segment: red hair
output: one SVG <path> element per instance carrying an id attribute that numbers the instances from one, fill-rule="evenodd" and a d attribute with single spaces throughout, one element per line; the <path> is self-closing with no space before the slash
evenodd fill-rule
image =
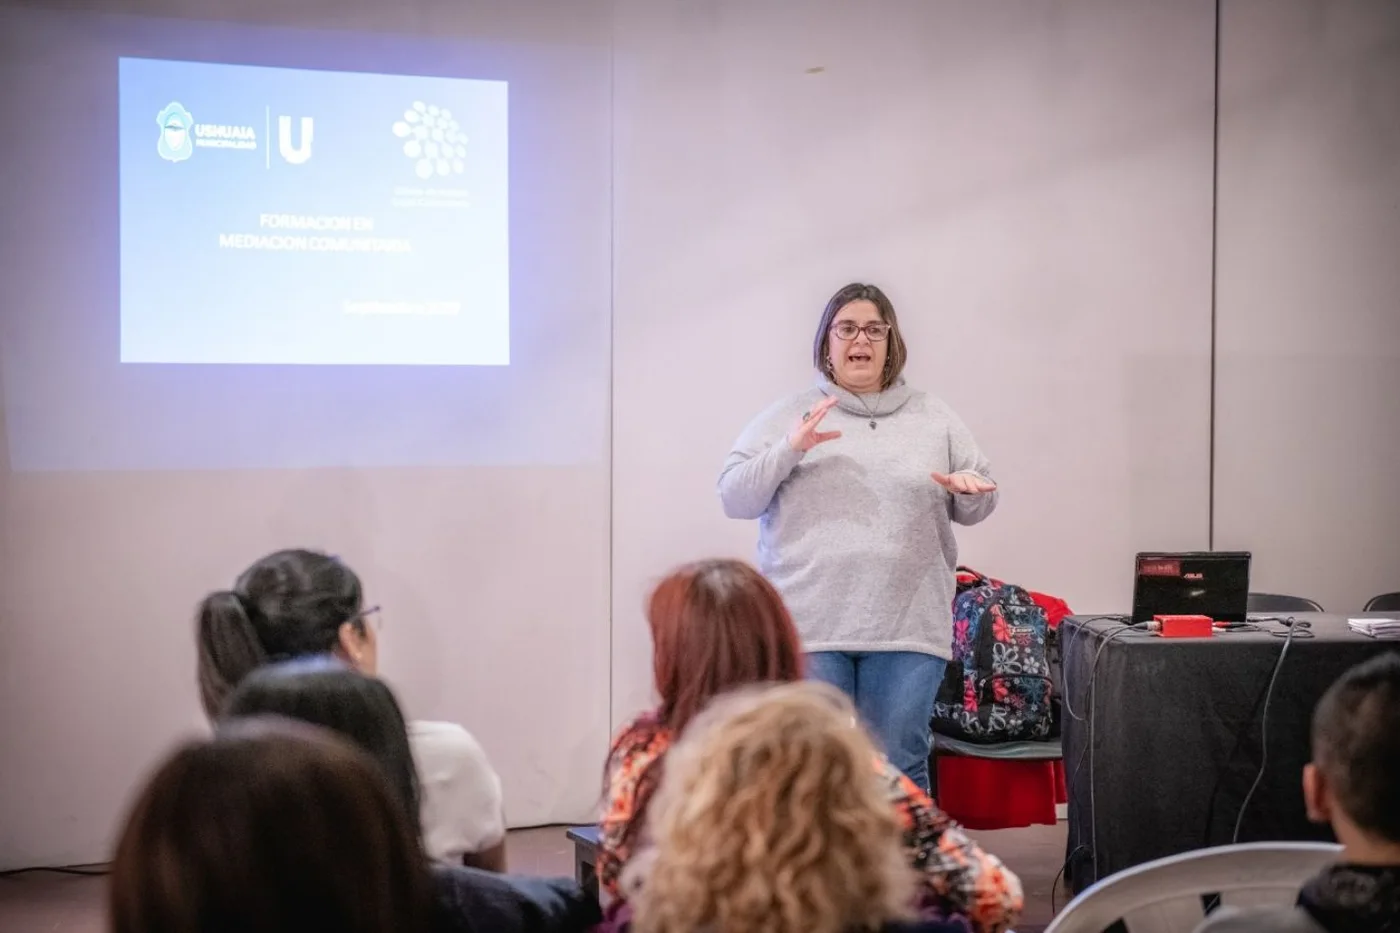
<path id="1" fill-rule="evenodd" d="M 650 599 L 647 614 L 654 646 L 653 661 L 655 685 L 661 700 L 659 722 L 677 735 L 715 697 L 734 688 L 768 682 L 792 682 L 803 678 L 803 657 L 793 621 L 779 593 L 756 569 L 740 561 L 717 558 L 680 567 L 657 586 Z"/>
<path id="2" fill-rule="evenodd" d="M 793 682 L 803 679 L 804 660 L 795 626 L 779 593 L 757 570 L 740 560 L 714 559 L 682 566 L 660 582 L 649 599 L 647 615 L 653 641 L 654 682 L 662 703 L 655 714 L 636 721 L 628 734 L 629 742 L 643 744 L 663 730 L 676 738 L 712 699 L 732 689 L 760 684 Z M 660 782 L 665 754 L 654 759 L 637 778 L 629 815 L 621 832 L 621 844 L 630 848 L 639 839 L 647 807 Z"/>

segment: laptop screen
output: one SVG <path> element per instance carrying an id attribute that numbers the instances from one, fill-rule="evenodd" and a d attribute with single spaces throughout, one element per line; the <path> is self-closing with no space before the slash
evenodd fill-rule
<path id="1" fill-rule="evenodd" d="M 1132 620 L 1136 623 L 1150 620 L 1159 615 L 1203 615 L 1219 621 L 1234 622 L 1245 621 L 1247 614 L 1251 554 L 1247 552 L 1186 552 L 1182 553 L 1142 553 L 1137 556 Z"/>

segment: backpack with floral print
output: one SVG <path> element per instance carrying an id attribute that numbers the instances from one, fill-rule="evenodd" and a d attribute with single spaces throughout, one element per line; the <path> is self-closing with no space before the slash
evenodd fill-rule
<path id="1" fill-rule="evenodd" d="M 1053 716 L 1051 669 L 1048 655 L 1051 635 L 1046 613 L 1026 590 L 959 568 L 959 592 L 955 600 L 952 657 L 935 703 L 932 727 L 936 733 L 973 742 L 994 743 L 1026 740 L 1043 741 L 1050 736 Z"/>

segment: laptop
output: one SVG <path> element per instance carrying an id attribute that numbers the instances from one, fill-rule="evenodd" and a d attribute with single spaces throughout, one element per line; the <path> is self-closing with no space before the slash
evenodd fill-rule
<path id="1" fill-rule="evenodd" d="M 1132 621 L 1136 623 L 1149 621 L 1158 615 L 1204 615 L 1221 622 L 1245 622 L 1247 617 L 1251 552 L 1186 552 L 1182 553 L 1138 553 L 1136 560 Z"/>

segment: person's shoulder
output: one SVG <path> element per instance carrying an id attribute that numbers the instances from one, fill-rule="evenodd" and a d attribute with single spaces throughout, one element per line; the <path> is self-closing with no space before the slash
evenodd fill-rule
<path id="1" fill-rule="evenodd" d="M 962 424 L 961 418 L 949 403 L 939 395 L 922 390 L 914 389 L 911 393 L 904 410 L 926 423 L 950 427 Z"/>
<path id="2" fill-rule="evenodd" d="M 611 744 L 612 758 L 655 757 L 664 752 L 672 743 L 673 736 L 670 729 L 661 723 L 659 714 L 655 711 L 649 711 L 625 723 L 616 733 Z"/>
<path id="3" fill-rule="evenodd" d="M 908 800 L 916 804 L 931 802 L 930 798 L 899 768 L 885 754 L 877 754 L 872 764 L 892 799 L 897 800 Z"/>
<path id="4" fill-rule="evenodd" d="M 656 732 L 660 727 L 660 715 L 658 710 L 648 710 L 624 722 L 616 731 L 614 737 L 614 743 L 636 735 Z"/>
<path id="5" fill-rule="evenodd" d="M 447 749 L 480 749 L 480 743 L 460 724 L 450 722 L 415 720 L 407 724 L 410 739 L 415 742 Z"/>
<path id="6" fill-rule="evenodd" d="M 1226 906 L 1216 910 L 1196 929 L 1195 933 L 1324 933 L 1324 928 L 1319 925 L 1307 911 L 1294 907 L 1239 909 Z"/>
<path id="7" fill-rule="evenodd" d="M 441 929 L 490 930 L 502 933 L 513 931 L 562 931 L 588 929 L 603 919 L 596 899 L 589 897 L 573 880 L 536 878 L 492 873 L 473 868 L 438 864 L 432 868 L 440 904 L 445 914 Z"/>
<path id="8" fill-rule="evenodd" d="M 416 721 L 409 724 L 410 745 L 422 790 L 422 825 L 425 847 L 432 858 L 459 863 L 464 854 L 481 851 L 500 842 L 504 835 L 502 783 L 479 742 L 464 728 L 454 723 Z"/>
<path id="9" fill-rule="evenodd" d="M 410 743 L 421 768 L 457 764 L 461 766 L 472 766 L 490 770 L 490 766 L 484 749 L 475 737 L 458 723 L 427 721 L 412 721 L 407 725 Z"/>
<path id="10" fill-rule="evenodd" d="M 956 826 L 949 817 L 937 806 L 928 794 L 884 756 L 880 754 L 876 763 L 876 768 L 891 804 L 896 812 L 905 831 L 914 833 L 922 838 L 935 838 Z"/>
<path id="11" fill-rule="evenodd" d="M 924 389 L 911 388 L 906 405 L 910 410 L 925 414 L 944 416 L 951 414 L 952 410 L 945 400 L 941 397 Z"/>

